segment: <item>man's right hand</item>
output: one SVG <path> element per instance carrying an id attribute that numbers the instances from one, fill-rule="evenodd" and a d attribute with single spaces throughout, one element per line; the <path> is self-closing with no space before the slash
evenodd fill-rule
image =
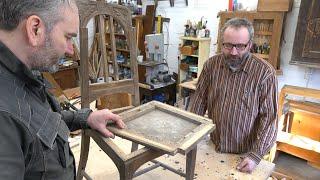
<path id="1" fill-rule="evenodd" d="M 117 115 L 112 113 L 111 111 L 107 109 L 105 109 L 101 110 L 95 111 L 91 113 L 90 114 L 87 120 L 88 125 L 93 129 L 94 129 L 100 132 L 103 136 L 108 137 L 114 138 L 114 134 L 107 129 L 106 126 L 108 121 L 110 121 L 114 122 L 117 126 L 117 127 L 122 129 L 126 127 L 120 116 Z"/>

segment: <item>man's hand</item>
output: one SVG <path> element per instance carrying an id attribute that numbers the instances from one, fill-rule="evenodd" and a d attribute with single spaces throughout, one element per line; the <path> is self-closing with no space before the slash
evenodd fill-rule
<path id="1" fill-rule="evenodd" d="M 245 157 L 237 166 L 236 168 L 241 172 L 250 173 L 252 173 L 254 169 L 255 169 L 257 165 L 256 162 L 255 162 L 249 158 L 247 157 Z"/>
<path id="2" fill-rule="evenodd" d="M 115 123 L 118 127 L 119 128 L 125 128 L 125 125 L 121 118 L 117 115 L 112 113 L 111 111 L 107 109 L 102 109 L 104 110 L 100 110 L 90 113 L 90 114 L 87 120 L 88 125 L 93 129 L 94 129 L 100 132 L 103 136 L 108 137 L 114 138 L 114 134 L 107 129 L 106 126 L 108 121 L 111 121 Z"/>

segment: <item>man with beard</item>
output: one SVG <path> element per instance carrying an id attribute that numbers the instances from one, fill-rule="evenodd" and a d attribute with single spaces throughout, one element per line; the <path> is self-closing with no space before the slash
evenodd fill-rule
<path id="1" fill-rule="evenodd" d="M 252 23 L 245 19 L 235 18 L 228 21 L 222 29 L 222 53 L 211 57 L 205 64 L 198 81 L 197 88 L 192 98 L 191 111 L 202 116 L 208 111 L 208 116 L 216 125 L 216 129 L 211 135 L 215 147 L 218 152 L 229 153 L 245 153 L 246 155 L 242 161 L 237 165 L 237 169 L 242 172 L 251 173 L 259 163 L 261 159 L 270 149 L 275 143 L 277 131 L 277 82 L 275 70 L 268 62 L 257 57 L 250 53 L 254 31 Z"/>
<path id="2" fill-rule="evenodd" d="M 74 0 L 0 0 L 0 93 L 1 93 L 0 104 L 0 178 L 8 180 L 17 179 L 36 180 L 40 179 L 53 180 L 62 180 L 75 179 L 75 161 L 68 142 L 69 130 L 73 131 L 79 129 L 91 128 L 96 130 L 106 137 L 115 137 L 112 133 L 106 129 L 107 121 L 114 121 L 121 129 L 125 126 L 120 117 L 105 109 L 93 112 L 89 109 L 83 109 L 76 112 L 70 111 L 61 111 L 57 102 L 48 92 L 42 78 L 35 75 L 31 71 L 54 71 L 58 61 L 65 53 L 73 54 L 72 40 L 77 34 L 79 26 L 79 16 L 77 7 Z"/>

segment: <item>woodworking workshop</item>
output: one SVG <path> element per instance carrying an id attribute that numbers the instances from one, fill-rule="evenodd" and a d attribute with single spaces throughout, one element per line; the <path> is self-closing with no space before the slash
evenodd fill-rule
<path id="1" fill-rule="evenodd" d="M 205 180 L 320 180 L 320 0 L 78 0 L 0 0 L 0 7 L 0 169 L 0 180 Z"/>

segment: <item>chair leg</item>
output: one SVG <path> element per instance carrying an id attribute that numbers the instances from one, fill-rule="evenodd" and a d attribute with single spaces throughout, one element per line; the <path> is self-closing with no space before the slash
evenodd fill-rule
<path id="1" fill-rule="evenodd" d="M 153 1 L 155 2 L 155 10 L 157 8 L 158 4 L 158 0 Z"/>
<path id="2" fill-rule="evenodd" d="M 82 180 L 84 175 L 85 169 L 87 163 L 89 151 L 90 142 L 90 138 L 89 136 L 85 134 L 85 130 L 82 131 L 81 144 L 81 148 L 79 164 L 78 169 L 76 180 Z"/>
<path id="3" fill-rule="evenodd" d="M 137 150 L 138 150 L 138 145 L 140 144 L 133 142 L 132 143 L 131 152 L 133 152 Z"/>
<path id="4" fill-rule="evenodd" d="M 189 180 L 193 180 L 194 178 L 194 173 L 196 161 L 197 147 L 197 145 L 194 149 L 187 153 L 186 166 L 186 178 L 184 179 Z"/>
<path id="5" fill-rule="evenodd" d="M 170 6 L 173 7 L 174 7 L 174 0 L 170 0 Z"/>

